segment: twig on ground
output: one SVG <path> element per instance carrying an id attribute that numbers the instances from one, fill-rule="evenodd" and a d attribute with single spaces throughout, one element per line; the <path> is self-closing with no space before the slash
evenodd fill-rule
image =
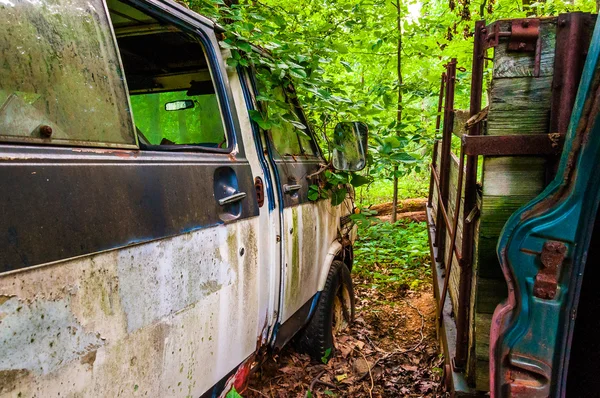
<path id="1" fill-rule="evenodd" d="M 248 390 L 252 391 L 264 397 L 270 398 L 269 397 L 269 396 L 265 394 L 258 390 L 254 389 L 250 387 L 248 387 Z"/>
<path id="2" fill-rule="evenodd" d="M 337 386 L 331 383 L 320 380 L 321 376 L 326 373 L 326 370 L 322 370 L 313 380 L 310 385 L 305 395 L 305 397 L 309 397 L 309 391 L 312 395 L 313 394 L 314 388 L 317 383 L 324 385 L 331 388 L 335 389 L 339 388 Z"/>
<path id="3" fill-rule="evenodd" d="M 372 391 L 374 387 L 374 381 L 371 370 L 371 367 L 368 362 L 365 356 L 362 352 L 363 351 L 359 351 L 362 356 L 364 360 L 367 365 L 368 371 L 368 373 L 370 377 L 371 385 L 369 389 L 369 397 L 372 398 Z"/>

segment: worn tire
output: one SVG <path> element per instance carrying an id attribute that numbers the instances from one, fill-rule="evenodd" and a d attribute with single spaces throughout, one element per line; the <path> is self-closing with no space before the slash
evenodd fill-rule
<path id="1" fill-rule="evenodd" d="M 315 360 L 320 362 L 324 357 L 331 358 L 335 352 L 334 335 L 334 329 L 343 330 L 354 320 L 355 307 L 353 287 L 349 269 L 342 261 L 334 260 L 332 264 L 323 290 L 320 295 L 314 314 L 308 324 L 299 334 L 296 345 L 299 350 L 308 354 Z M 325 355 L 329 349 L 329 355 Z"/>

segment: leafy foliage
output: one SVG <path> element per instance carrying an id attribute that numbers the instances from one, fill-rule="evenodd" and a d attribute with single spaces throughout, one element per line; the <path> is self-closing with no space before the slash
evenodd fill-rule
<path id="1" fill-rule="evenodd" d="M 371 278 L 378 284 L 385 284 L 413 289 L 417 289 L 422 282 L 430 275 L 429 260 L 429 250 L 427 238 L 427 230 L 424 224 L 405 221 L 399 221 L 395 224 L 387 223 L 374 223 L 370 225 L 361 225 L 359 233 L 359 239 L 355 244 L 354 249 L 356 265 L 353 271 L 360 276 Z"/>
<path id="2" fill-rule="evenodd" d="M 292 81 L 297 89 L 293 94 L 303 104 L 308 122 L 320 138 L 322 148 L 326 154 L 332 153 L 331 136 L 336 122 L 358 120 L 366 122 L 370 129 L 369 159 L 366 175 L 370 179 L 391 179 L 398 165 L 397 177 L 405 177 L 413 173 L 427 173 L 423 166 L 429 158 L 430 145 L 435 136 L 434 127 L 441 73 L 444 65 L 450 58 L 456 57 L 460 68 L 457 77 L 456 108 L 468 109 L 470 69 L 472 59 L 472 31 L 475 20 L 485 19 L 489 22 L 501 18 L 556 15 L 561 12 L 579 10 L 592 12 L 595 8 L 594 0 L 548 0 L 540 3 L 527 0 L 482 0 L 475 2 L 464 0 L 404 0 L 397 3 L 383 0 L 338 0 L 331 2 L 317 2 L 305 0 L 200 0 L 185 0 L 191 8 L 221 23 L 227 31 L 220 45 L 233 53 L 228 62 L 232 67 L 254 65 L 259 72 L 259 80 L 269 88 L 280 86 L 287 87 Z M 276 115 L 256 111 L 251 118 L 266 130 L 284 120 L 296 122 L 284 114 Z M 400 33 L 402 37 L 402 83 L 398 80 L 397 47 Z M 270 56 L 261 55 L 252 49 L 250 42 L 262 46 Z M 402 121 L 397 121 L 399 91 L 402 91 Z M 311 198 L 322 198 L 324 187 L 312 188 Z M 260 100 L 269 103 L 277 100 L 266 93 Z M 401 32 L 398 31 L 397 16 L 401 15 Z"/>

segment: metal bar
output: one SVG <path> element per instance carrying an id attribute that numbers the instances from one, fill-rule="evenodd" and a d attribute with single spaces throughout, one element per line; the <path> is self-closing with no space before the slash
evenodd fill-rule
<path id="1" fill-rule="evenodd" d="M 532 135 L 485 136 L 463 135 L 462 141 L 466 155 L 473 156 L 481 155 L 488 156 L 544 155 L 555 155 L 561 152 L 564 141 L 564 134 L 534 134 Z"/>
<path id="2" fill-rule="evenodd" d="M 432 175 L 434 178 L 435 185 L 438 193 L 438 210 L 441 210 L 441 214 L 445 225 L 448 229 L 450 228 L 450 224 L 448 216 L 445 207 L 441 201 L 441 194 L 440 181 L 439 176 L 436 170 L 432 168 Z M 436 231 L 439 229 L 440 225 L 436 222 Z"/>
<path id="3" fill-rule="evenodd" d="M 457 317 L 457 341 L 454 362 L 455 368 L 464 369 L 468 359 L 469 345 L 469 319 L 472 271 L 474 231 L 475 222 L 468 223 L 463 219 L 462 257 L 458 299 L 459 305 Z M 475 27 L 470 106 L 470 117 L 476 116 L 481 110 L 483 83 L 483 74 L 485 50 L 484 50 L 486 30 L 484 21 L 477 21 Z M 466 158 L 465 183 L 464 215 L 465 219 L 477 204 L 476 202 L 477 156 L 469 154 Z M 474 136 L 481 135 L 481 123 L 475 123 L 466 134 Z"/>
<path id="4" fill-rule="evenodd" d="M 432 207 L 433 193 L 433 187 L 434 181 L 433 174 L 431 174 L 429 188 L 428 203 L 428 207 Z M 437 139 L 434 143 L 433 148 L 433 155 L 432 162 L 431 166 L 434 170 L 436 166 L 437 150 L 439 141 Z M 434 244 L 435 246 L 435 241 Z"/>
<path id="5" fill-rule="evenodd" d="M 446 73 L 442 73 L 441 76 L 440 90 L 439 95 L 437 112 L 436 119 L 436 126 L 435 128 L 436 132 L 436 136 L 438 135 L 441 121 L 441 114 L 444 98 L 444 90 L 446 77 Z M 433 148 L 432 163 L 432 167 L 435 169 L 437 161 L 437 156 L 438 140 L 435 140 Z M 428 206 L 431 207 L 432 205 L 433 183 L 433 174 L 430 180 L 429 194 L 428 199 Z M 435 241 L 433 244 L 436 245 Z"/>
<path id="6" fill-rule="evenodd" d="M 442 73 L 441 78 L 440 91 L 439 95 L 437 112 L 436 121 L 436 133 L 438 133 L 440 128 L 441 120 L 441 114 L 443 105 L 444 95 L 444 90 L 446 79 L 446 73 Z"/>
<path id="7" fill-rule="evenodd" d="M 585 13 L 576 12 L 559 15 L 557 22 L 556 41 L 553 81 L 552 86 L 552 94 L 549 132 L 566 134 L 568 127 L 587 53 L 591 39 L 589 26 L 594 20 L 592 15 Z M 550 159 L 546 174 L 546 182 L 550 183 L 557 171 L 559 156 Z"/>
<path id="8" fill-rule="evenodd" d="M 450 239 L 451 243 L 451 250 L 449 250 L 446 263 L 446 272 L 443 289 L 441 294 L 440 303 L 444 303 L 446 296 L 452 268 L 453 258 L 455 250 L 460 210 L 460 206 L 462 194 L 462 185 L 464 170 L 464 146 L 461 147 L 459 162 L 459 170 L 454 213 L 453 222 Z M 441 323 L 443 316 L 443 307 L 441 304 L 438 315 L 438 319 Z"/>
<path id="9" fill-rule="evenodd" d="M 439 192 L 440 194 L 439 181 L 439 176 L 436 171 L 432 167 L 432 173 L 433 181 L 436 187 L 438 194 L 438 203 L 439 209 L 442 213 L 442 217 L 448 230 L 450 228 L 450 222 L 446 210 L 440 202 L 440 197 Z M 458 249 L 456 245 L 453 248 L 454 253 L 459 261 L 462 261 L 462 256 Z M 435 221 L 432 223 L 433 228 L 437 228 Z"/>
<path id="10" fill-rule="evenodd" d="M 440 170 L 440 179 L 441 197 L 444 208 L 446 208 L 448 203 L 448 198 L 450 171 L 450 159 L 451 143 L 454 115 L 454 98 L 456 74 L 456 58 L 453 58 L 446 66 L 447 71 L 446 94 L 443 125 L 442 148 L 441 158 L 439 170 Z M 438 225 L 442 228 L 436 228 L 436 245 L 438 248 L 438 257 L 442 256 L 436 260 L 441 262 L 443 266 L 443 255 L 445 247 L 446 229 L 444 225 Z"/>

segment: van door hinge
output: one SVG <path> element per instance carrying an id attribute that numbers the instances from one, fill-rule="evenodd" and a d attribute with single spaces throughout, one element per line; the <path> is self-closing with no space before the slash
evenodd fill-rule
<path id="1" fill-rule="evenodd" d="M 566 256 L 567 248 L 564 243 L 555 241 L 546 241 L 542 249 L 541 258 L 542 267 L 538 272 L 535 279 L 533 291 L 534 296 L 543 299 L 553 299 L 556 295 L 558 283 L 558 279 L 561 267 Z"/>
<path id="2" fill-rule="evenodd" d="M 541 49 L 540 20 L 536 18 L 526 18 L 524 19 L 515 19 L 511 21 L 511 28 L 509 32 L 504 31 L 500 31 L 500 24 L 506 22 L 497 22 L 490 26 L 491 32 L 488 33 L 486 28 L 486 37 L 485 48 L 497 47 L 500 41 L 500 37 L 508 37 L 508 51 L 527 52 L 534 52 L 534 69 L 533 74 L 535 78 L 540 76 Z"/>

